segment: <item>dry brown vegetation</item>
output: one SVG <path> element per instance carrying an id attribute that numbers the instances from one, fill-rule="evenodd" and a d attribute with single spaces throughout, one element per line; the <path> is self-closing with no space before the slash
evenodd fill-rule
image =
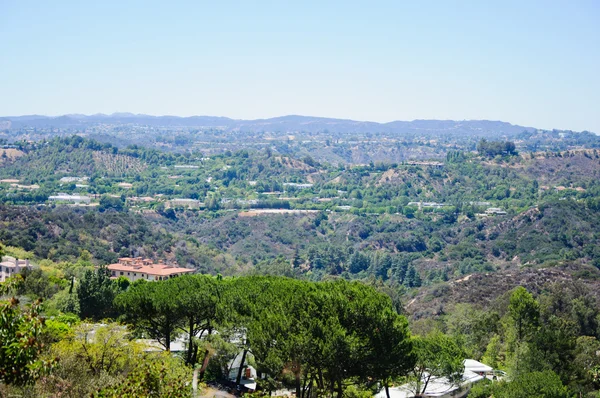
<path id="1" fill-rule="evenodd" d="M 516 286 L 523 286 L 536 295 L 546 290 L 549 284 L 557 282 L 567 284 L 580 283 L 588 287 L 590 291 L 596 298 L 600 298 L 600 279 L 582 279 L 578 279 L 578 273 L 585 271 L 591 272 L 600 278 L 600 271 L 590 267 L 575 267 L 547 268 L 520 268 L 516 267 L 495 273 L 476 273 L 448 282 L 422 288 L 414 298 L 407 302 L 406 309 L 412 318 L 417 319 L 425 317 L 438 316 L 447 312 L 454 304 L 461 303 L 472 304 L 482 308 L 488 308 L 493 302 Z"/>
<path id="2" fill-rule="evenodd" d="M 4 161 L 12 161 L 24 155 L 25 154 L 21 151 L 17 149 L 11 148 L 8 148 L 4 149 L 0 149 L 0 164 Z"/>
<path id="3" fill-rule="evenodd" d="M 314 172 L 315 168 L 310 166 L 307 164 L 299 160 L 288 157 L 283 157 L 279 156 L 281 157 L 276 157 L 276 160 L 280 162 L 283 166 L 293 169 L 295 169 L 310 172 Z"/>

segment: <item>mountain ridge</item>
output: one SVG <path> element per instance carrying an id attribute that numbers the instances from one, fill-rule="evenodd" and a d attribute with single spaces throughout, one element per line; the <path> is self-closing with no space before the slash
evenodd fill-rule
<path id="1" fill-rule="evenodd" d="M 69 114 L 57 116 L 29 115 L 0 117 L 1 121 L 9 121 L 12 128 L 41 127 L 63 127 L 79 128 L 101 123 L 116 124 L 128 124 L 145 125 L 159 127 L 189 127 L 212 128 L 234 131 L 262 131 L 266 130 L 280 132 L 309 131 L 319 131 L 330 130 L 338 132 L 366 132 L 407 133 L 423 131 L 441 131 L 451 133 L 479 132 L 483 133 L 491 131 L 505 133 L 509 135 L 519 134 L 524 131 L 536 131 L 536 128 L 512 124 L 504 121 L 478 120 L 453 120 L 417 119 L 410 121 L 397 120 L 384 123 L 348 119 L 293 115 L 285 115 L 271 118 L 255 119 L 236 119 L 219 116 L 186 116 L 137 114 L 122 112 L 117 112 L 109 115 L 99 113 L 91 115 L 75 114 Z"/>

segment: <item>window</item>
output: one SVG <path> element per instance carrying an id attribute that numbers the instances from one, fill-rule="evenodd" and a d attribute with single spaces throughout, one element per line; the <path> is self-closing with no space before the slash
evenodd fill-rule
<path id="1" fill-rule="evenodd" d="M 123 275 L 123 272 L 121 270 L 120 275 Z"/>

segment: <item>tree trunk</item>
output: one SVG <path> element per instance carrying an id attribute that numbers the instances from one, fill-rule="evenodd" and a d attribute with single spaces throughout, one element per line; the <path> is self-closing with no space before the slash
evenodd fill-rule
<path id="1" fill-rule="evenodd" d="M 194 350 L 192 354 L 192 364 L 196 364 L 198 361 L 198 350 L 199 348 L 197 344 L 194 344 Z"/>
<path id="2" fill-rule="evenodd" d="M 198 384 L 199 370 L 200 369 L 196 368 L 193 373 L 192 388 L 193 391 L 192 398 L 197 398 L 198 394 Z"/>
<path id="3" fill-rule="evenodd" d="M 308 374 L 303 375 L 305 376 L 304 381 L 302 387 L 301 396 L 296 398 L 304 398 L 306 394 L 307 390 L 308 382 L 310 381 L 312 384 L 312 377 L 309 377 Z"/>
<path id="4" fill-rule="evenodd" d="M 301 384 L 300 372 L 298 368 L 295 373 L 296 389 L 296 396 L 297 398 L 301 398 L 302 391 Z"/>
<path id="5" fill-rule="evenodd" d="M 419 397 L 426 392 L 426 389 L 431 378 L 431 375 L 429 375 L 426 379 L 425 385 L 423 387 L 422 391 L 417 393 L 420 394 L 418 395 Z"/>
<path id="6" fill-rule="evenodd" d="M 207 349 L 206 351 L 205 349 L 205 353 L 202 366 L 199 371 L 199 380 L 203 380 L 203 377 L 209 363 L 210 357 L 210 351 Z"/>
<path id="7" fill-rule="evenodd" d="M 322 369 L 319 369 L 319 389 L 320 389 L 324 391 L 325 387 L 324 386 L 324 382 L 323 378 Z"/>
<path id="8" fill-rule="evenodd" d="M 165 336 L 165 348 L 167 352 L 170 352 L 171 334 L 170 330 L 167 330 Z"/>
<path id="9" fill-rule="evenodd" d="M 313 378 L 310 379 L 310 384 L 308 386 L 308 390 L 304 393 L 303 398 L 310 398 L 312 393 L 313 385 Z"/>
<path id="10" fill-rule="evenodd" d="M 193 341 L 194 335 L 193 337 L 194 331 L 194 321 L 193 317 L 189 317 L 189 329 L 188 331 L 189 335 L 188 350 L 187 355 L 186 364 L 191 365 L 193 365 L 193 353 L 195 346 L 195 345 Z"/>
<path id="11" fill-rule="evenodd" d="M 390 398 L 389 389 L 388 383 L 386 382 L 384 387 L 386 392 L 386 397 L 389 398 Z"/>
<path id="12" fill-rule="evenodd" d="M 343 383 L 341 379 L 337 381 L 337 390 L 338 398 L 343 398 Z"/>
<path id="13" fill-rule="evenodd" d="M 241 378 L 244 364 L 247 353 L 247 348 L 244 348 L 238 372 L 236 379 L 236 385 L 238 385 L 239 386 L 241 382 Z"/>

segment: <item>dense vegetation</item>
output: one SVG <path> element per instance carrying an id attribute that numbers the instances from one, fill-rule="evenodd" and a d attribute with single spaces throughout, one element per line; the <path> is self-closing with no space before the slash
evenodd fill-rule
<path id="1" fill-rule="evenodd" d="M 43 322 L 36 303 L 22 315 L 15 298 L 0 307 L 7 331 L 19 329 L 18 340 L 26 343 L 18 357 L 25 365 L 10 373 L 15 361 L 4 353 L 0 362 L 5 390 L 40 396 L 79 396 L 92 393 L 101 396 L 114 396 L 125 393 L 135 397 L 155 393 L 159 396 L 190 396 L 189 380 L 194 367 L 199 381 L 226 380 L 231 371 L 231 361 L 242 352 L 242 363 L 237 370 L 239 379 L 245 360 L 266 376 L 259 379 L 259 387 L 266 392 L 284 388 L 294 389 L 300 397 L 347 395 L 359 390 L 367 393 L 399 383 L 408 383 L 415 392 L 423 391 L 430 378 L 444 377 L 458 382 L 462 373 L 462 360 L 466 357 L 479 359 L 498 369 L 505 369 L 509 376 L 504 382 L 477 385 L 473 393 L 477 396 L 513 396 L 510 391 L 535 391 L 536 382 L 554 396 L 566 397 L 572 394 L 594 394 L 598 389 L 600 318 L 598 303 L 582 284 L 558 282 L 547 284 L 545 291 L 536 298 L 523 287 L 516 288 L 499 297 L 487 308 L 466 304 L 456 304 L 452 311 L 440 318 L 412 322 L 412 336 L 406 318 L 399 314 L 389 297 L 362 283 L 341 280 L 315 283 L 286 278 L 257 276 L 226 278 L 198 275 L 184 276 L 162 282 L 139 281 L 131 284 L 125 279 L 111 280 L 105 268 L 91 269 L 83 258 L 73 272 L 79 276 L 75 286 L 67 283 L 42 306 L 42 313 L 53 316 Z M 10 293 L 20 294 L 24 299 L 37 297 L 40 285 L 57 283 L 45 272 L 16 275 L 6 286 Z M 178 335 L 186 342 L 185 352 L 175 358 L 148 354 L 140 337 L 155 339 L 168 351 Z M 80 323 L 79 318 L 88 320 L 113 318 L 131 326 L 127 329 L 113 323 L 98 325 Z M 12 352 L 11 340 L 3 339 L 2 352 Z"/>
<path id="2" fill-rule="evenodd" d="M 360 165 L 335 165 L 288 142 L 261 149 L 237 149 L 207 156 L 202 151 L 168 152 L 135 146 L 119 148 L 76 136 L 15 145 L 13 156 L 1 160 L 0 183 L 0 240 L 12 257 L 31 259 L 37 266 L 1 287 L 18 298 L 2 304 L 4 334 L 24 333 L 12 345 L 23 351 L 1 351 L 0 368 L 4 384 L 0 394 L 16 393 L 31 396 L 145 396 L 150 395 L 189 396 L 192 370 L 204 381 L 227 379 L 231 357 L 241 351 L 266 378 L 261 380 L 263 392 L 288 387 L 306 398 L 320 395 L 359 396 L 393 384 L 411 382 L 416 393 L 427 374 L 455 380 L 468 356 L 509 372 L 508 382 L 478 385 L 471 395 L 485 397 L 530 396 L 548 387 L 547 396 L 596 396 L 600 387 L 598 381 L 600 262 L 600 156 L 592 139 L 574 149 L 565 143 L 585 136 L 557 133 L 534 149 L 535 133 L 508 141 L 470 141 L 468 148 L 460 140 L 437 161 L 366 162 Z M 102 266 L 130 256 L 140 256 L 196 269 L 199 275 L 151 284 L 111 281 Z M 186 352 L 179 357 L 149 354 L 134 341 L 140 337 L 156 339 L 167 349 L 176 338 L 187 338 Z M 46 201 L 58 192 L 91 196 L 92 204 L 84 206 Z M 24 365 L 9 377 L 17 353 Z M 102 328 L 85 321 L 111 320 Z M 98 359 L 112 354 L 114 366 Z M 89 334 L 102 337 L 88 342 Z"/>

